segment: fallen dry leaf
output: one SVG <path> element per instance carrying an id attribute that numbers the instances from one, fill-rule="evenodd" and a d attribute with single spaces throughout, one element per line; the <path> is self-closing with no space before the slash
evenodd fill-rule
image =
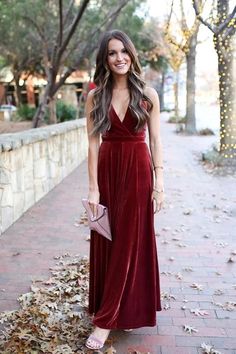
<path id="1" fill-rule="evenodd" d="M 171 227 L 167 226 L 161 228 L 163 229 L 161 230 L 166 231 L 170 231 L 171 229 Z"/>
<path id="2" fill-rule="evenodd" d="M 218 241 L 214 243 L 215 246 L 219 246 L 224 248 L 229 245 L 227 244 L 229 243 L 227 243 L 223 241 Z"/>
<path id="3" fill-rule="evenodd" d="M 188 325 L 183 325 L 183 330 L 187 333 L 191 334 L 195 332 L 197 333 L 198 331 L 196 328 Z"/>
<path id="4" fill-rule="evenodd" d="M 184 216 L 185 215 L 191 215 L 193 213 L 193 209 L 190 208 L 183 211 Z"/>
<path id="5" fill-rule="evenodd" d="M 178 280 L 182 280 L 183 279 L 183 275 L 182 274 L 178 272 L 178 274 L 177 272 L 175 276 Z"/>
<path id="6" fill-rule="evenodd" d="M 105 354 L 115 354 L 116 352 L 115 348 L 112 346 L 110 346 L 107 350 L 106 348 Z"/>
<path id="7" fill-rule="evenodd" d="M 178 245 L 177 243 L 178 247 L 184 248 L 182 247 L 187 247 L 187 245 L 183 243 L 178 243 Z"/>
<path id="8" fill-rule="evenodd" d="M 203 343 L 202 342 L 201 347 L 203 350 L 203 354 L 220 354 L 222 353 L 218 351 L 214 349 L 215 348 L 211 345 L 205 344 L 207 343 Z"/>
<path id="9" fill-rule="evenodd" d="M 201 291 L 203 290 L 203 286 L 199 284 L 195 283 L 194 283 L 189 286 L 192 287 L 194 289 Z"/>
<path id="10" fill-rule="evenodd" d="M 202 310 L 198 308 L 194 309 L 191 309 L 190 312 L 197 316 L 203 316 L 208 315 L 210 314 L 206 311 Z"/>
<path id="11" fill-rule="evenodd" d="M 141 352 L 136 350 L 132 350 L 131 348 L 131 352 L 129 349 L 128 354 L 152 354 L 149 352 Z"/>
<path id="12" fill-rule="evenodd" d="M 170 309 L 170 305 L 167 303 L 165 303 L 163 307 L 164 310 L 166 310 Z"/>
<path id="13" fill-rule="evenodd" d="M 171 239 L 174 241 L 180 241 L 182 239 L 179 237 L 175 237 Z"/>
<path id="14" fill-rule="evenodd" d="M 80 219 L 80 220 L 75 222 L 77 225 L 74 226 L 76 226 L 79 224 L 84 224 L 86 227 L 88 224 L 88 218 L 87 213 L 85 210 L 82 214 L 81 212 Z"/>
<path id="15" fill-rule="evenodd" d="M 224 291 L 220 290 L 222 289 L 217 289 L 214 291 L 214 295 L 220 295 L 224 294 Z"/>
<path id="16" fill-rule="evenodd" d="M 220 307 L 225 310 L 228 311 L 232 311 L 236 310 L 236 302 L 230 301 L 225 302 L 224 304 L 217 302 L 212 301 L 212 305 L 213 304 L 219 307 Z"/>
<path id="17" fill-rule="evenodd" d="M 164 292 L 162 290 L 161 295 L 161 299 L 164 300 L 172 300 L 170 299 L 176 300 L 176 297 L 170 293 Z"/>
<path id="18" fill-rule="evenodd" d="M 17 256 L 21 254 L 20 252 L 16 252 L 11 255 L 13 256 Z"/>
<path id="19" fill-rule="evenodd" d="M 192 267 L 186 267 L 182 269 L 185 271 L 188 272 L 193 272 L 193 271 Z"/>
<path id="20" fill-rule="evenodd" d="M 168 276 L 173 275 L 173 272 L 167 271 L 162 271 L 161 274 Z"/>

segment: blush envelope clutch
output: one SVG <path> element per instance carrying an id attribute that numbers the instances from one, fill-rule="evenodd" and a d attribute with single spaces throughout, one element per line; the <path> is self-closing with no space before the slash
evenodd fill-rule
<path id="1" fill-rule="evenodd" d="M 97 232 L 109 240 L 112 241 L 110 226 L 107 207 L 101 204 L 97 204 L 97 216 L 95 217 L 93 216 L 92 211 L 89 204 L 88 199 L 84 198 L 83 197 L 82 202 L 83 205 L 86 210 L 88 217 L 88 225 L 91 230 L 93 230 Z"/>

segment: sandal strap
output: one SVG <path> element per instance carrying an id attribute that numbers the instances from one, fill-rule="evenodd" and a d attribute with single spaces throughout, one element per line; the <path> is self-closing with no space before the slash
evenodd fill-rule
<path id="1" fill-rule="evenodd" d="M 105 343 L 100 340 L 100 339 L 93 335 L 90 335 L 88 339 L 89 340 L 93 340 L 93 341 L 101 346 L 105 345 L 103 344 Z"/>

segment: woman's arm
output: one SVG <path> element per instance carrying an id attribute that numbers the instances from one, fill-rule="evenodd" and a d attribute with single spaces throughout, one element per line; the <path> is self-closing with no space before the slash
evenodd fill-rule
<path id="1" fill-rule="evenodd" d="M 157 92 L 153 88 L 147 87 L 145 93 L 151 100 L 153 104 L 153 107 L 150 113 L 150 118 L 148 123 L 149 135 L 149 141 L 150 149 L 155 177 L 154 188 L 153 193 L 153 197 L 156 201 L 157 205 L 157 212 L 162 208 L 164 199 L 163 167 L 163 155 L 161 138 L 160 131 L 160 111 L 159 98 Z"/>
<path id="2" fill-rule="evenodd" d="M 93 89 L 88 94 L 85 107 L 87 127 L 88 143 L 88 163 L 89 185 L 89 191 L 88 198 L 91 209 L 95 216 L 97 212 L 97 205 L 99 202 L 99 196 L 100 198 L 99 192 L 97 176 L 98 157 L 98 153 L 100 144 L 100 134 L 94 135 L 90 135 L 91 131 L 92 131 L 94 126 L 93 121 L 90 116 L 90 112 L 92 111 L 93 105 Z"/>

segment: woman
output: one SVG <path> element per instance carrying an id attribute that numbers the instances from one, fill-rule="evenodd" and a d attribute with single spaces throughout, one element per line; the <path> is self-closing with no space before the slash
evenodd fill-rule
<path id="1" fill-rule="evenodd" d="M 96 88 L 89 92 L 86 104 L 87 127 L 89 144 L 88 162 L 89 180 L 89 204 L 95 216 L 98 202 L 107 206 L 111 227 L 112 241 L 108 240 L 94 231 L 91 231 L 90 256 L 90 270 L 89 313 L 94 314 L 93 321 L 95 328 L 93 332 L 86 341 L 86 346 L 91 349 L 101 349 L 109 334 L 111 329 L 130 329 L 156 325 L 156 311 L 161 311 L 159 279 L 159 273 L 154 230 L 154 213 L 162 208 L 164 199 L 162 149 L 160 135 L 159 106 L 158 95 L 154 89 L 146 87 L 141 77 L 141 69 L 133 43 L 125 33 L 117 30 L 113 30 L 105 33 L 101 41 L 96 60 L 96 69 L 94 77 Z M 151 155 L 145 141 L 146 126 L 148 126 Z M 153 177 L 154 169 L 155 181 Z"/>

